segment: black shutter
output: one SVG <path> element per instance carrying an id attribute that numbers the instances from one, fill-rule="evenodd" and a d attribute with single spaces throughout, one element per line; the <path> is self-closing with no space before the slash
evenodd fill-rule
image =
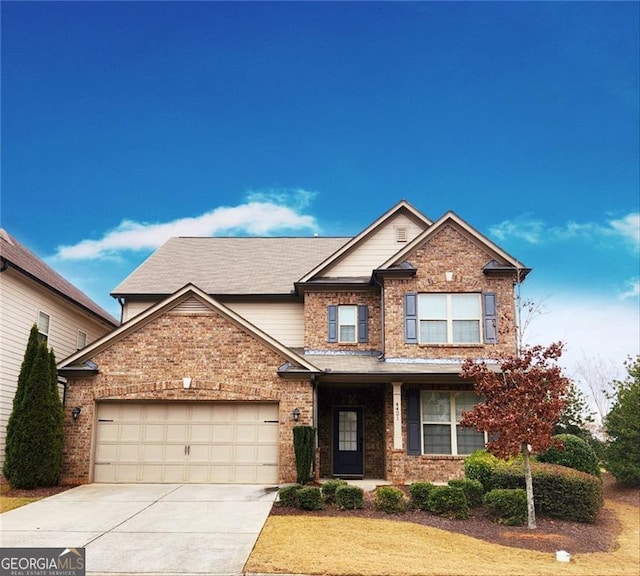
<path id="1" fill-rule="evenodd" d="M 358 343 L 364 343 L 368 342 L 368 305 L 358 305 Z"/>
<path id="2" fill-rule="evenodd" d="M 484 334 L 484 343 L 498 343 L 498 329 L 497 306 L 497 300 L 496 293 L 492 292 L 483 293 Z"/>
<path id="3" fill-rule="evenodd" d="M 328 342 L 338 342 L 338 309 L 337 305 L 328 305 Z"/>
<path id="4" fill-rule="evenodd" d="M 405 293 L 404 298 L 404 313 L 405 335 L 405 343 L 410 344 L 417 344 L 418 340 L 417 331 L 418 327 L 417 314 L 417 293 Z"/>
<path id="5" fill-rule="evenodd" d="M 407 433 L 407 455 L 421 455 L 420 420 L 420 397 L 419 390 L 406 390 L 406 401 L 407 407 L 406 411 L 407 419 L 406 425 Z"/>

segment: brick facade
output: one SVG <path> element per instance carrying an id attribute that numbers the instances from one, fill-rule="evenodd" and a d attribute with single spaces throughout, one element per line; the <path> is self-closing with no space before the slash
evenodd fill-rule
<path id="1" fill-rule="evenodd" d="M 99 374 L 90 378 L 70 378 L 65 403 L 67 407 L 79 406 L 83 410 L 77 422 L 68 417 L 65 426 L 66 438 L 62 482 L 85 483 L 92 480 L 92 446 L 94 439 L 95 403 L 108 400 L 217 401 L 276 401 L 279 405 L 280 431 L 279 470 L 281 483 L 294 481 L 296 476 L 292 439 L 292 410 L 297 407 L 301 413 L 299 424 L 312 424 L 312 390 L 308 380 L 284 380 L 276 374 L 284 359 L 258 339 L 215 312 L 194 314 L 175 313 L 169 312 L 128 334 L 91 359 L 99 366 Z M 191 389 L 183 389 L 182 380 L 186 375 L 192 378 Z"/>

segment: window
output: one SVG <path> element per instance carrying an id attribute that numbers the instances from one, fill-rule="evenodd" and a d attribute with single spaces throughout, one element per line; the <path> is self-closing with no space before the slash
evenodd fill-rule
<path id="1" fill-rule="evenodd" d="M 44 312 L 40 311 L 38 316 L 38 320 L 39 342 L 48 342 L 49 331 L 50 321 L 50 316 Z"/>
<path id="2" fill-rule="evenodd" d="M 368 342 L 368 305 L 330 305 L 328 308 L 328 341 L 340 343 L 364 343 Z"/>
<path id="3" fill-rule="evenodd" d="M 481 343 L 481 315 L 480 294 L 418 294 L 419 339 L 421 343 L 440 344 Z"/>
<path id="4" fill-rule="evenodd" d="M 79 350 L 85 347 L 87 343 L 87 335 L 84 331 L 78 330 L 77 337 L 77 349 Z"/>
<path id="5" fill-rule="evenodd" d="M 455 392 L 433 391 L 422 391 L 421 396 L 422 420 L 422 454 L 464 455 L 485 447 L 486 434 L 478 432 L 472 428 L 464 427 L 459 424 L 463 412 L 470 410 L 480 401 L 480 397 L 471 391 Z"/>

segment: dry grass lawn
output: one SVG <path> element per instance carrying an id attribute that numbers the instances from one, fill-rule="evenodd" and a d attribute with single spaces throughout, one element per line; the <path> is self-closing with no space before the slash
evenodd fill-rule
<path id="1" fill-rule="evenodd" d="M 28 497 L 9 497 L 5 495 L 9 487 L 5 483 L 0 486 L 0 513 L 6 512 L 19 507 L 30 503 L 40 499 L 39 497 L 30 498 Z"/>
<path id="2" fill-rule="evenodd" d="M 569 563 L 558 562 L 553 554 L 496 545 L 466 536 L 406 522 L 357 518 L 286 516 L 270 516 L 245 567 L 247 572 L 288 573 L 340 576 L 469 576 L 511 576 L 525 574 L 529 576 L 638 576 L 640 572 L 640 520 L 637 507 L 608 501 L 607 504 L 617 515 L 622 527 L 615 550 L 610 552 L 572 555 Z"/>

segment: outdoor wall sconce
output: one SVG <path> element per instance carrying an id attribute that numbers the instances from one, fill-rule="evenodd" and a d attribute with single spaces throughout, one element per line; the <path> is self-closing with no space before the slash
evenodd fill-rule
<path id="1" fill-rule="evenodd" d="M 292 415 L 295 422 L 298 422 L 300 415 L 301 414 L 299 409 L 297 407 L 293 409 Z"/>
<path id="2" fill-rule="evenodd" d="M 447 282 L 451 282 L 453 279 L 453 272 L 451 271 L 446 271 L 445 274 L 445 279 Z"/>
<path id="3" fill-rule="evenodd" d="M 183 384 L 183 388 L 185 389 L 189 389 L 191 385 L 191 380 L 193 380 L 189 377 L 186 377 L 182 379 Z"/>
<path id="4" fill-rule="evenodd" d="M 72 418 L 75 422 L 78 419 L 81 412 L 81 407 L 77 407 L 76 405 L 71 411 Z"/>

